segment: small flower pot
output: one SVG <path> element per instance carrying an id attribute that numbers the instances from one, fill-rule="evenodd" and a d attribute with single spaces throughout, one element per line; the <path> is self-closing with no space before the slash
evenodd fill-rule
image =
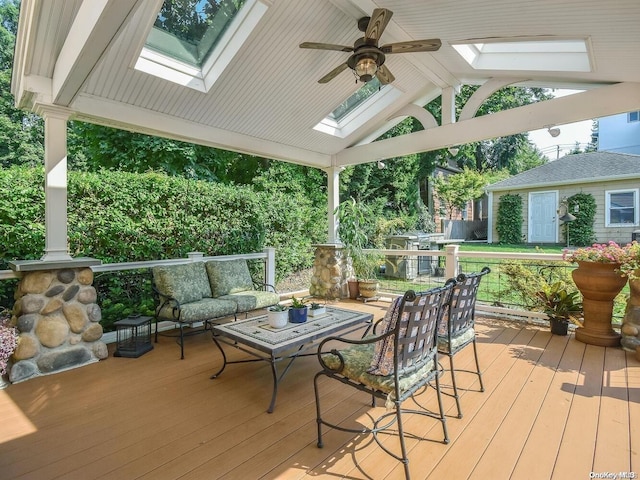
<path id="1" fill-rule="evenodd" d="M 568 322 L 564 320 L 560 319 L 550 318 L 551 333 L 556 335 L 565 336 L 568 334 Z"/>
<path id="2" fill-rule="evenodd" d="M 323 306 L 315 309 L 309 309 L 308 312 L 308 316 L 314 317 L 319 316 L 326 314 L 326 307 Z"/>
<path id="3" fill-rule="evenodd" d="M 281 311 L 276 311 L 268 310 L 268 321 L 269 325 L 273 328 L 281 328 L 285 327 L 288 323 L 289 316 L 289 312 L 287 310 Z"/>
<path id="4" fill-rule="evenodd" d="M 299 308 L 289 308 L 289 321 L 292 323 L 305 323 L 307 320 L 308 307 L 307 306 Z"/>

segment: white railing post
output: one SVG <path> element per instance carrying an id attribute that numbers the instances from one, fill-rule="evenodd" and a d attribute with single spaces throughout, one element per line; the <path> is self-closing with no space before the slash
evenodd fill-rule
<path id="1" fill-rule="evenodd" d="M 446 278 L 453 278 L 457 277 L 458 273 L 458 255 L 459 245 L 455 244 L 450 244 L 445 246 L 445 250 L 446 254 L 445 259 L 445 268 Z"/>
<path id="2" fill-rule="evenodd" d="M 276 278 L 275 247 L 267 247 L 262 251 L 266 254 L 265 273 L 265 283 L 269 285 L 273 285 L 275 288 Z"/>

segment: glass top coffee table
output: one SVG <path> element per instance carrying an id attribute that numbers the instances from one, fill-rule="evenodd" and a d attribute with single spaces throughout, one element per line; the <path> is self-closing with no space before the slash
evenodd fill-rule
<path id="1" fill-rule="evenodd" d="M 220 368 L 211 378 L 217 378 L 224 370 L 228 364 L 258 361 L 265 361 L 270 363 L 273 377 L 273 389 L 271 402 L 267 412 L 272 413 L 274 409 L 277 395 L 278 385 L 297 357 L 316 353 L 306 353 L 313 342 L 339 332 L 345 334 L 356 330 L 370 324 L 373 318 L 372 314 L 359 312 L 328 306 L 326 314 L 314 317 L 309 317 L 305 323 L 288 323 L 285 327 L 277 329 L 270 326 L 265 315 L 220 325 L 212 325 L 212 339 L 221 352 L 223 359 L 223 364 Z M 228 361 L 221 343 L 226 344 L 250 354 L 253 358 L 232 361 Z M 277 364 L 283 360 L 289 360 L 284 369 L 278 373 Z"/>

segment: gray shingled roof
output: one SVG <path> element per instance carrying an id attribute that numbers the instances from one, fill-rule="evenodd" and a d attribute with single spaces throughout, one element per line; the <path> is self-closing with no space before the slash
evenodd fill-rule
<path id="1" fill-rule="evenodd" d="M 514 189 L 520 189 L 543 186 L 562 185 L 631 178 L 640 178 L 640 155 L 624 154 L 603 151 L 569 155 L 488 186 L 486 190 L 491 191 Z"/>

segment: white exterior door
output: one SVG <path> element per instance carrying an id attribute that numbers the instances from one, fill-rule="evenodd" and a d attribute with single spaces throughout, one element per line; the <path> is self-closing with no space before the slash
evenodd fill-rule
<path id="1" fill-rule="evenodd" d="M 537 192 L 529 194 L 529 215 L 528 242 L 533 243 L 557 243 L 557 192 Z"/>

